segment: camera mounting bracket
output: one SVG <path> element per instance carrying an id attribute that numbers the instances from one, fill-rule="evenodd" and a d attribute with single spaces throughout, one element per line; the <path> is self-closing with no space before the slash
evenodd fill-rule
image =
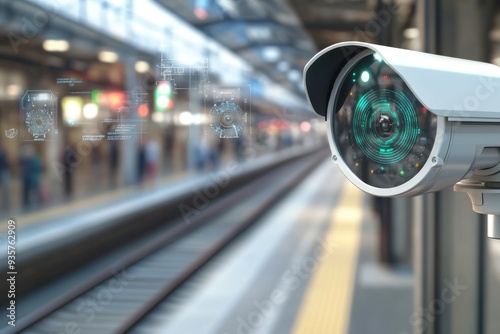
<path id="1" fill-rule="evenodd" d="M 471 201 L 473 209 L 475 212 L 488 215 L 487 226 L 487 234 L 489 238 L 500 239 L 500 173 L 497 173 L 488 177 L 488 181 L 482 181 L 475 177 L 458 182 L 454 187 L 454 191 L 467 193 Z M 491 169 L 500 169 L 500 165 L 497 165 Z"/>

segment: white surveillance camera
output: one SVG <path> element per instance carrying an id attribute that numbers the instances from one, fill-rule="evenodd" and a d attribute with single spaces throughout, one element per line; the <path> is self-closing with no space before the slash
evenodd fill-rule
<path id="1" fill-rule="evenodd" d="M 358 42 L 344 42 L 328 47 L 316 55 L 306 66 L 304 72 L 305 87 L 309 101 L 316 113 L 326 118 L 333 160 L 349 180 L 363 191 L 373 195 L 385 197 L 412 196 L 440 190 L 458 183 L 454 189 L 468 192 L 476 212 L 500 215 L 500 67 L 490 64 Z M 498 198 L 489 189 L 495 188 Z M 500 221 L 498 232 L 500 236 Z"/>

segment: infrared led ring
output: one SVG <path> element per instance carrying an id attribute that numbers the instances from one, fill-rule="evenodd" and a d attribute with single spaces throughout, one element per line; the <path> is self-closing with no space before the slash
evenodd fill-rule
<path id="1" fill-rule="evenodd" d="M 377 163 L 386 165 L 398 163 L 406 157 L 411 151 L 414 146 L 419 134 L 419 127 L 417 114 L 412 104 L 404 93 L 387 89 L 375 89 L 367 92 L 360 98 L 355 108 L 353 119 L 353 129 L 355 142 L 361 150 L 368 158 Z"/>

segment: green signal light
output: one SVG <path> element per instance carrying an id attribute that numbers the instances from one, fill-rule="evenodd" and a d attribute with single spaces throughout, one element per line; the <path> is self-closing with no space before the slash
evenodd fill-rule
<path id="1" fill-rule="evenodd" d="M 163 82 L 159 82 L 154 92 L 154 101 L 155 111 L 166 112 L 164 111 L 170 110 L 173 106 L 173 101 L 172 97 L 173 91 L 170 82 L 166 81 L 161 81 Z"/>
<path id="2" fill-rule="evenodd" d="M 402 169 L 400 172 L 401 177 L 402 176 L 406 174 L 405 173 Z"/>
<path id="3" fill-rule="evenodd" d="M 102 95 L 102 91 L 98 90 L 93 90 L 91 93 L 91 99 L 93 104 L 100 104 L 101 97 Z"/>

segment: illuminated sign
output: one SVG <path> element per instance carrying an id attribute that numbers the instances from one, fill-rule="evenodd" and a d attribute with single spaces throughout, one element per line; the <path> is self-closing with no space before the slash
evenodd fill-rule
<path id="1" fill-rule="evenodd" d="M 157 86 L 154 93 L 154 99 L 155 111 L 159 111 L 164 112 L 170 110 L 174 107 L 174 102 L 172 98 L 173 92 L 170 82 L 166 81 L 160 81 Z"/>
<path id="2" fill-rule="evenodd" d="M 127 107 L 128 103 L 127 94 L 122 91 L 117 91 L 105 92 L 98 90 L 94 90 L 92 93 L 92 103 L 99 105 L 103 105 L 107 107 L 111 110 L 117 111 Z"/>

